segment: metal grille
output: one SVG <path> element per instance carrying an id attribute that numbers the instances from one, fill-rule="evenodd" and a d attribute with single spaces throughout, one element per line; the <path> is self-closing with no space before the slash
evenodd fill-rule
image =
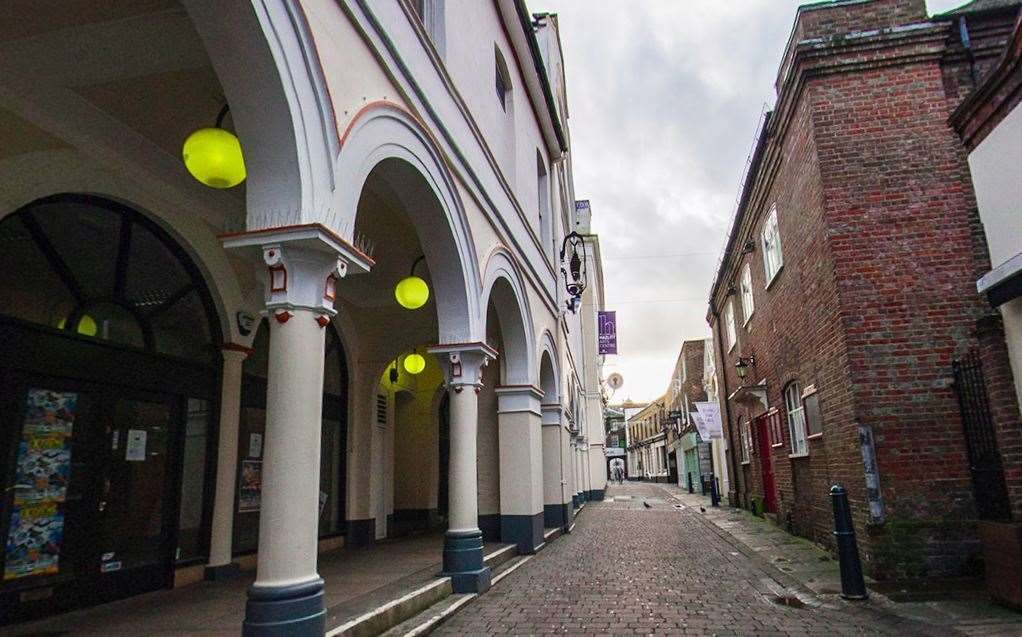
<path id="1" fill-rule="evenodd" d="M 986 389 L 981 360 L 976 351 L 972 351 L 962 359 L 953 361 L 954 387 L 960 407 L 967 446 L 975 500 L 980 519 L 991 520 L 1010 520 L 1009 500 Z"/>
<path id="2" fill-rule="evenodd" d="M 377 424 L 382 425 L 387 425 L 387 397 L 384 395 L 377 395 L 376 410 Z"/>

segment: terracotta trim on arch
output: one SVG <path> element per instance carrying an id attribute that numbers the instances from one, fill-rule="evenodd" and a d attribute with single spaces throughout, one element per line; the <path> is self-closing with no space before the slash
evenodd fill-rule
<path id="1" fill-rule="evenodd" d="M 248 347 L 235 343 L 231 342 L 227 342 L 222 345 L 220 349 L 224 351 L 234 351 L 243 353 L 247 355 L 250 355 L 255 352 L 255 348 Z"/>

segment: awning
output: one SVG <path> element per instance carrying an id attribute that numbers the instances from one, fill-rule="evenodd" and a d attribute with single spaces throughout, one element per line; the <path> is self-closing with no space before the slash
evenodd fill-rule
<path id="1" fill-rule="evenodd" d="M 767 392 L 767 386 L 764 384 L 749 386 L 741 386 L 732 393 L 727 400 L 746 407 L 751 411 L 755 411 L 757 406 L 761 406 L 765 411 L 769 406 Z"/>

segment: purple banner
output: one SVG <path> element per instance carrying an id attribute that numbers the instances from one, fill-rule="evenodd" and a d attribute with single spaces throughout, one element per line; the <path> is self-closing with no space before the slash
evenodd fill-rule
<path id="1" fill-rule="evenodd" d="M 598 311 L 599 355 L 612 354 L 617 354 L 616 312 L 612 311 Z"/>

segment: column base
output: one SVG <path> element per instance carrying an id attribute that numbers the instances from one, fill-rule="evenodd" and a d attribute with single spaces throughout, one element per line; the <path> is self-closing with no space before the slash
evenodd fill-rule
<path id="1" fill-rule="evenodd" d="M 478 516 L 478 524 L 481 531 L 484 542 L 500 542 L 500 514 L 484 514 Z"/>
<path id="2" fill-rule="evenodd" d="M 347 525 L 345 541 L 345 547 L 352 548 L 371 546 L 375 544 L 375 519 L 360 519 L 358 520 L 348 520 Z"/>
<path id="3" fill-rule="evenodd" d="M 490 588 L 491 580 L 490 569 L 484 565 L 482 531 L 475 530 L 467 533 L 446 533 L 443 552 L 443 570 L 442 575 L 451 578 L 454 593 L 482 593 Z"/>
<path id="4" fill-rule="evenodd" d="M 231 579 L 237 576 L 240 572 L 240 568 L 239 564 L 233 562 L 226 564 L 213 566 L 211 565 L 206 566 L 204 570 L 204 580 L 209 581 L 219 581 Z"/>
<path id="5" fill-rule="evenodd" d="M 544 513 L 540 512 L 533 515 L 500 515 L 501 529 L 501 541 L 505 543 L 516 543 L 519 554 L 534 554 L 538 548 L 544 541 Z"/>
<path id="6" fill-rule="evenodd" d="M 577 509 L 579 506 L 579 499 L 578 494 L 574 494 L 572 497 L 572 505 L 573 509 Z"/>
<path id="7" fill-rule="evenodd" d="M 326 630 L 326 615 L 323 590 L 324 582 L 320 577 L 315 580 L 297 585 L 279 587 L 253 585 L 249 589 L 242 635 L 246 637 L 322 637 Z"/>
<path id="8" fill-rule="evenodd" d="M 596 490 L 592 490 L 587 493 L 587 501 L 591 501 L 595 502 L 604 500 L 605 490 L 601 489 Z"/>

